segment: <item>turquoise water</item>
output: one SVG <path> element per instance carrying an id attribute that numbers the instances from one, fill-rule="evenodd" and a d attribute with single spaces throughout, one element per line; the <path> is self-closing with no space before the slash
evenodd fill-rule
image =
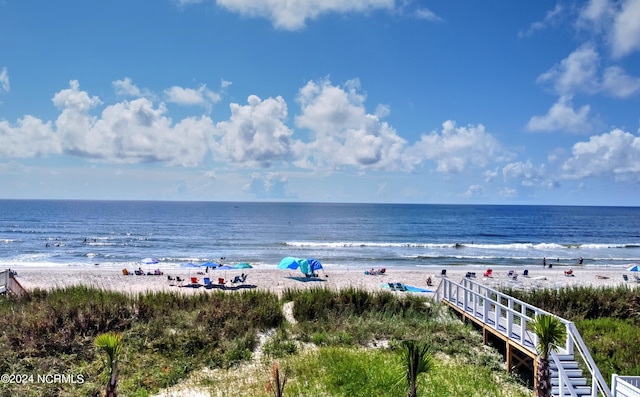
<path id="1" fill-rule="evenodd" d="M 228 263 L 243 262 L 276 266 L 284 256 L 317 258 L 326 266 L 374 268 L 404 266 L 502 265 L 515 266 L 541 265 L 543 256 L 553 264 L 575 264 L 581 256 L 585 265 L 623 266 L 640 260 L 640 208 L 602 207 L 428 205 L 285 203 L 174 202 L 0 200 L 0 266 L 65 266 L 120 265 L 124 263 L 137 263 L 141 258 L 156 257 L 162 266 L 176 266 L 185 262 L 223 261 Z"/>

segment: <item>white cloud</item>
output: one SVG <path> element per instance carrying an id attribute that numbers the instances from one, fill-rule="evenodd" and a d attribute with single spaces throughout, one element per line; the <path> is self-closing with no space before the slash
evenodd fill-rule
<path id="1" fill-rule="evenodd" d="M 610 20 L 615 12 L 613 4 L 610 0 L 590 0 L 580 11 L 579 17 L 577 23 L 578 26 L 586 30 L 592 30 L 601 31 L 604 27 L 605 21 Z"/>
<path id="2" fill-rule="evenodd" d="M 558 21 L 561 16 L 564 9 L 561 4 L 557 3 L 553 9 L 548 11 L 543 19 L 544 20 L 533 22 L 526 31 L 520 31 L 519 34 L 520 37 L 526 36 L 530 36 L 536 32 L 545 29 L 550 26 L 554 25 Z"/>
<path id="3" fill-rule="evenodd" d="M 551 83 L 558 95 L 572 95 L 577 92 L 584 92 L 593 93 L 598 91 L 597 75 L 600 59 L 599 55 L 591 45 L 584 45 L 576 50 L 558 64 L 555 65 L 548 71 L 539 76 L 537 80 L 540 83 Z"/>
<path id="4" fill-rule="evenodd" d="M 480 198 L 484 196 L 485 192 L 484 188 L 480 185 L 470 185 L 466 192 L 462 194 L 463 197 L 470 198 Z"/>
<path id="5" fill-rule="evenodd" d="M 387 106 L 378 107 L 375 115 L 366 113 L 364 103 L 366 96 L 359 92 L 359 80 L 350 80 L 342 87 L 332 85 L 328 80 L 319 82 L 309 81 L 299 92 L 298 99 L 302 109 L 301 114 L 295 118 L 296 126 L 308 129 L 312 132 L 313 138 L 305 148 L 309 163 L 297 163 L 301 166 L 307 166 L 335 168 L 345 165 L 373 169 L 397 169 L 401 166 L 400 161 L 405 142 L 388 123 L 381 121 L 380 117 L 390 112 Z"/>
<path id="6" fill-rule="evenodd" d="M 215 0 L 218 5 L 230 11 L 235 12 L 243 16 L 266 18 L 270 20 L 275 27 L 288 30 L 295 30 L 303 28 L 307 20 L 318 18 L 321 14 L 334 13 L 346 13 L 367 12 L 375 10 L 393 10 L 395 0 L 354 0 L 350 1 L 336 0 L 299 0 L 295 1 L 287 0 Z"/>
<path id="7" fill-rule="evenodd" d="M 414 13 L 415 17 L 418 19 L 424 20 L 432 22 L 437 22 L 441 20 L 441 18 L 432 11 L 426 8 L 418 8 Z"/>
<path id="8" fill-rule="evenodd" d="M 61 152 L 60 144 L 53 130 L 50 122 L 45 122 L 32 116 L 28 115 L 20 118 L 14 127 L 6 121 L 0 120 L 0 158 L 14 158 L 19 157 L 23 158 L 39 156 Z"/>
<path id="9" fill-rule="evenodd" d="M 589 141 L 576 143 L 572 149 L 572 157 L 562 165 L 563 177 L 574 179 L 602 176 L 611 176 L 619 180 L 640 180 L 640 137 L 619 129 L 615 129 L 608 133 L 590 137 Z"/>
<path id="10" fill-rule="evenodd" d="M 250 178 L 250 182 L 245 186 L 245 190 L 251 192 L 258 198 L 291 198 L 292 196 L 286 192 L 287 178 L 279 173 L 274 172 L 265 174 L 259 173 L 253 173 Z"/>
<path id="11" fill-rule="evenodd" d="M 620 10 L 615 17 L 611 37 L 613 53 L 615 57 L 622 57 L 640 49 L 640 1 L 636 0 L 625 0 Z"/>
<path id="12" fill-rule="evenodd" d="M 640 78 L 634 77 L 627 75 L 623 69 L 617 66 L 613 66 L 608 68 L 604 71 L 602 85 L 602 90 L 606 93 L 613 96 L 621 98 L 625 98 L 635 94 L 640 91 Z"/>
<path id="13" fill-rule="evenodd" d="M 520 180 L 523 186 L 531 186 L 540 181 L 544 176 L 544 166 L 537 167 L 530 161 L 525 162 L 515 162 L 505 165 L 502 170 L 503 177 L 505 180 L 512 179 Z"/>
<path id="14" fill-rule="evenodd" d="M 56 121 L 56 128 L 64 152 L 72 155 L 115 162 L 131 163 L 142 162 L 165 162 L 172 165 L 192 166 L 198 164 L 203 158 L 207 150 L 207 143 L 213 131 L 213 124 L 209 118 L 185 118 L 173 126 L 171 119 L 164 116 L 166 109 L 163 105 L 155 108 L 152 102 L 145 98 L 121 102 L 105 107 L 100 118 L 90 115 L 90 109 L 102 103 L 97 97 L 90 97 L 85 91 L 80 91 L 78 81 L 71 81 L 69 89 L 62 90 L 55 95 L 53 101 L 62 111 Z"/>
<path id="15" fill-rule="evenodd" d="M 248 97 L 248 104 L 244 106 L 234 103 L 230 104 L 231 114 L 230 120 L 217 123 L 216 128 L 219 141 L 212 144 L 213 149 L 216 156 L 242 165 L 253 166 L 270 167 L 274 162 L 291 160 L 292 151 L 291 147 L 292 143 L 291 137 L 293 132 L 283 123 L 287 116 L 287 105 L 282 97 L 270 98 L 263 101 L 254 94 Z"/>
<path id="16" fill-rule="evenodd" d="M 462 127 L 457 127 L 454 121 L 449 120 L 443 123 L 443 127 L 440 133 L 435 131 L 427 135 L 422 135 L 421 139 L 406 151 L 406 161 L 412 162 L 412 165 L 417 165 L 426 159 L 436 161 L 437 165 L 437 171 L 446 174 L 456 174 L 464 171 L 471 167 L 484 168 L 493 162 L 501 162 L 513 157 L 491 134 L 486 132 L 483 125 Z"/>
<path id="17" fill-rule="evenodd" d="M 578 27 L 590 32 L 594 31 L 598 33 L 603 33 L 614 57 L 621 58 L 634 52 L 640 50 L 640 25 L 638 22 L 640 19 L 640 2 L 637 0 L 592 0 L 580 10 L 580 14 L 577 23 Z"/>
<path id="18" fill-rule="evenodd" d="M 138 97 L 142 96 L 142 92 L 132 81 L 129 77 L 126 77 L 122 80 L 117 80 L 112 83 L 117 95 L 122 96 Z"/>
<path id="19" fill-rule="evenodd" d="M 592 130 L 592 126 L 589 120 L 590 105 L 583 105 L 577 112 L 573 109 L 573 105 L 570 97 L 562 96 L 558 100 L 549 110 L 546 115 L 540 116 L 532 116 L 526 127 L 531 131 L 563 131 L 575 133 L 587 133 Z"/>
<path id="20" fill-rule="evenodd" d="M 10 91 L 10 82 L 7 68 L 5 67 L 4 66 L 0 72 L 0 88 L 5 91 L 8 92 Z"/>
<path id="21" fill-rule="evenodd" d="M 174 86 L 164 91 L 166 100 L 168 102 L 186 106 L 193 105 L 198 105 L 210 108 L 212 104 L 219 102 L 222 96 L 206 88 L 206 85 L 202 85 L 197 89 L 178 87 L 180 86 Z"/>

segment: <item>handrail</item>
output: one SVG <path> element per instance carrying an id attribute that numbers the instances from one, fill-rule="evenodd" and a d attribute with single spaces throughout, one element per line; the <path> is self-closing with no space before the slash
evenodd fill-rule
<path id="1" fill-rule="evenodd" d="M 2 291 L 6 291 L 8 287 L 9 281 L 9 270 L 4 270 L 0 271 L 0 290 Z"/>
<path id="2" fill-rule="evenodd" d="M 568 322 L 567 327 L 570 332 L 566 335 L 570 335 L 573 340 L 575 345 L 590 373 L 592 378 L 592 385 L 596 385 L 598 390 L 606 396 L 609 397 L 613 396 L 597 366 L 588 351 L 587 347 L 573 322 Z M 594 388 L 592 394 L 594 397 L 597 395 Z"/>
<path id="3" fill-rule="evenodd" d="M 535 316 L 539 314 L 546 314 L 558 318 L 566 327 L 566 338 L 565 345 L 559 348 L 560 352 L 573 355 L 575 349 L 579 353 L 591 376 L 592 382 L 592 396 L 596 397 L 598 391 L 608 397 L 612 397 L 611 392 L 603 378 L 573 322 L 569 321 L 491 288 L 478 283 L 465 277 L 459 284 L 444 277 L 435 292 L 436 301 L 443 299 L 450 301 L 455 295 L 455 305 L 462 301 L 465 312 L 469 309 L 469 301 L 473 303 L 474 312 L 479 304 L 483 309 L 482 321 L 486 323 L 490 307 L 494 308 L 495 317 L 494 322 L 496 331 L 501 332 L 497 329 L 499 318 L 506 318 L 507 335 L 511 340 L 511 327 L 518 318 L 522 330 L 520 337 L 520 343 L 524 346 L 525 338 L 528 323 L 534 320 Z M 527 339 L 534 347 L 533 352 L 537 343 L 537 336 L 531 332 L 531 339 Z M 559 385 L 567 381 L 565 375 Z M 517 305 L 521 307 L 519 311 L 513 308 Z M 563 376 L 562 370 L 558 378 Z M 506 299 L 506 304 L 501 303 Z M 464 295 L 462 300 L 460 295 Z M 486 300 L 490 304 L 485 304 Z M 532 315 L 527 314 L 530 311 Z"/>
<path id="4" fill-rule="evenodd" d="M 11 269 L 7 269 L 0 272 L 0 292 L 4 292 L 11 293 L 15 294 L 19 296 L 26 292 L 23 286 L 15 279 L 14 274 Z"/>

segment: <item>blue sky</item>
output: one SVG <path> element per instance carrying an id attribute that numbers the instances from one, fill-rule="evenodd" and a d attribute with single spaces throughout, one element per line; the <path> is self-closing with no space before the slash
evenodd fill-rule
<path id="1" fill-rule="evenodd" d="M 0 4 L 0 198 L 377 202 L 413 203 L 637 205 L 640 187 L 640 0 L 562 2 L 362 0 L 255 0 L 61 1 L 33 2 L 2 0 Z"/>

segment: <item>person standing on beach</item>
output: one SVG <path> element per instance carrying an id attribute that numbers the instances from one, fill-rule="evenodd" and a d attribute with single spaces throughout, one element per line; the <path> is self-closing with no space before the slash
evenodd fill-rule
<path id="1" fill-rule="evenodd" d="M 543 258 L 543 268 L 546 268 L 546 258 L 547 257 Z"/>

